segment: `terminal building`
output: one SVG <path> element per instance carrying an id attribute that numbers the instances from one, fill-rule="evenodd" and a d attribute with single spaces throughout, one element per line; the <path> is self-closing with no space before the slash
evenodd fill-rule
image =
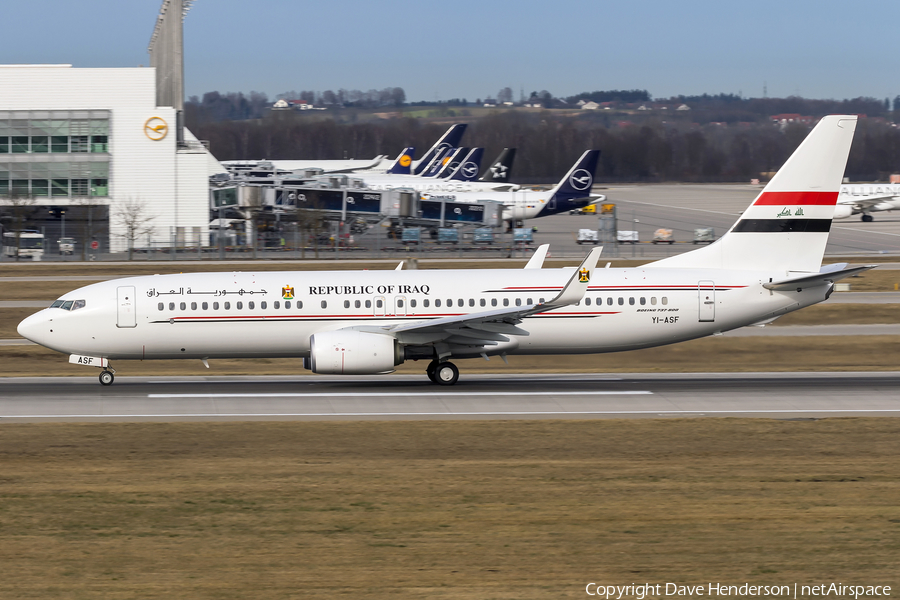
<path id="1" fill-rule="evenodd" d="M 156 68 L 74 68 L 68 65 L 0 65 L 0 186 L 0 210 L 4 229 L 25 228 L 46 232 L 45 252 L 55 252 L 58 237 L 68 216 L 67 235 L 80 246 L 92 243 L 100 251 L 124 251 L 129 245 L 129 231 L 140 231 L 140 239 L 132 240 L 136 247 L 207 244 L 209 219 L 209 176 L 225 171 L 199 141 L 185 129 L 180 143 L 176 134 L 176 107 L 158 105 Z"/>

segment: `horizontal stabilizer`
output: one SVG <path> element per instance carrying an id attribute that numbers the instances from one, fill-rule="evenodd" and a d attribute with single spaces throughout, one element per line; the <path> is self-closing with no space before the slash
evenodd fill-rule
<path id="1" fill-rule="evenodd" d="M 828 285 L 834 282 L 877 267 L 879 265 L 865 265 L 867 266 L 856 267 L 828 272 L 822 272 L 763 284 L 764 288 L 777 291 L 791 291 L 799 289 L 810 288 Z"/>

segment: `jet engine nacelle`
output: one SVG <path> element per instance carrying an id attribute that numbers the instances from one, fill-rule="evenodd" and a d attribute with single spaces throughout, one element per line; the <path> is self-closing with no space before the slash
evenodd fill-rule
<path id="1" fill-rule="evenodd" d="M 853 207 L 849 205 L 836 205 L 834 214 L 833 219 L 843 219 L 852 216 L 853 212 Z"/>
<path id="2" fill-rule="evenodd" d="M 316 374 L 373 374 L 393 371 L 395 366 L 403 362 L 397 340 L 390 336 L 353 330 L 341 330 L 314 334 L 310 339 L 310 369 Z"/>

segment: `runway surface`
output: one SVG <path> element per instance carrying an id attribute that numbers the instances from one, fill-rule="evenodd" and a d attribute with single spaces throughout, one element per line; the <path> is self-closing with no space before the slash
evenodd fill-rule
<path id="1" fill-rule="evenodd" d="M 594 374 L 540 375 L 465 375 L 456 386 L 445 388 L 429 384 L 424 376 L 345 377 L 156 377 L 152 378 L 120 377 L 111 387 L 101 387 L 96 378 L 11 378 L 0 381 L 0 422 L 103 421 L 344 420 L 664 418 L 707 417 L 752 417 L 785 419 L 860 416 L 900 416 L 900 373 L 628 374 L 608 376 Z"/>

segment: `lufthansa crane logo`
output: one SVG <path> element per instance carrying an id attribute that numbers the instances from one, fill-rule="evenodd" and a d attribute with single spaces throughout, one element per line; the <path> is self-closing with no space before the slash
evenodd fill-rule
<path id="1" fill-rule="evenodd" d="M 406 154 L 404 154 L 400 159 L 399 164 L 403 167 L 407 167 L 411 165 L 412 159 L 410 155 Z"/>
<path id="2" fill-rule="evenodd" d="M 467 162 L 463 167 L 463 174 L 467 177 L 472 177 L 477 174 L 478 168 L 473 162 Z"/>
<path id="3" fill-rule="evenodd" d="M 569 182 L 574 189 L 578 191 L 583 191 L 589 189 L 592 184 L 592 177 L 590 173 L 584 169 L 578 169 L 571 175 Z"/>
<path id="4" fill-rule="evenodd" d="M 146 121 L 144 127 L 144 134 L 150 139 L 154 141 L 159 141 L 165 138 L 168 132 L 168 125 L 164 120 L 158 117 L 152 117 Z"/>

